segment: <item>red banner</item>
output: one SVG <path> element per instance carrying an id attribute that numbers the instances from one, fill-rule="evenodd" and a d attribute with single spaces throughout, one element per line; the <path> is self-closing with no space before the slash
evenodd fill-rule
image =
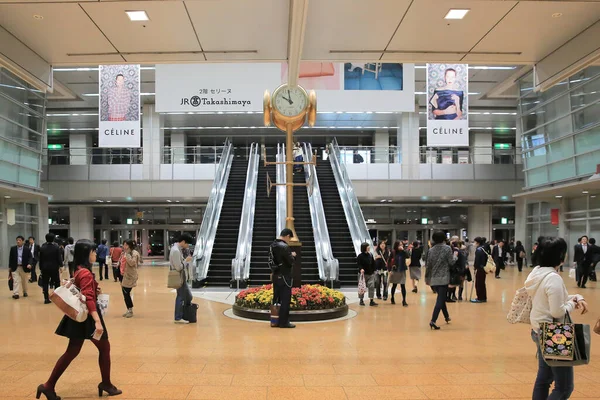
<path id="1" fill-rule="evenodd" d="M 554 225 L 558 225 L 559 223 L 559 209 L 555 208 L 553 209 L 551 209 L 551 224 Z"/>

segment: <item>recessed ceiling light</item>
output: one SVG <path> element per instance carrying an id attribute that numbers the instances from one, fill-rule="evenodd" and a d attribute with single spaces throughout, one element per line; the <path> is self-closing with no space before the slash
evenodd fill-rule
<path id="1" fill-rule="evenodd" d="M 166 202 L 171 203 L 171 200 L 167 199 Z"/>
<path id="2" fill-rule="evenodd" d="M 470 10 L 468 9 L 450 9 L 448 13 L 446 14 L 445 19 L 463 19 Z"/>
<path id="3" fill-rule="evenodd" d="M 126 13 L 131 21 L 147 21 L 150 19 L 145 11 L 126 11 Z"/>
<path id="4" fill-rule="evenodd" d="M 563 14 L 561 13 L 553 13 L 552 16 L 552 18 L 558 18 L 562 17 Z"/>
<path id="5" fill-rule="evenodd" d="M 559 199 L 563 197 L 562 195 L 556 195 L 555 198 Z"/>
<path id="6" fill-rule="evenodd" d="M 5 195 L 4 197 L 5 199 L 9 199 L 12 197 L 8 195 Z"/>
<path id="7" fill-rule="evenodd" d="M 35 14 L 33 16 L 34 19 L 38 20 L 42 20 L 45 18 L 41 15 Z"/>
<path id="8" fill-rule="evenodd" d="M 596 198 L 598 196 L 595 195 L 593 195 L 589 197 L 593 198 Z"/>
<path id="9" fill-rule="evenodd" d="M 583 191 L 582 194 L 589 194 L 589 191 Z"/>

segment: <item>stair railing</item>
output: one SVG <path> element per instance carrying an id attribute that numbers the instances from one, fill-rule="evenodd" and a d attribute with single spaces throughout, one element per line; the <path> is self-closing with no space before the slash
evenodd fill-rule
<path id="1" fill-rule="evenodd" d="M 304 168 L 306 180 L 308 184 L 309 204 L 317 258 L 319 274 L 319 278 L 324 282 L 331 281 L 333 287 L 333 281 L 339 280 L 339 261 L 333 255 L 320 189 L 315 165 L 304 164 Z M 303 143 L 302 148 L 303 156 L 303 160 L 310 161 L 312 157 L 312 147 L 310 143 Z"/>
<path id="2" fill-rule="evenodd" d="M 345 165 L 340 162 L 341 158 L 341 153 L 336 139 L 334 137 L 334 141 L 328 146 L 329 152 L 329 158 L 332 168 L 348 225 L 351 235 L 356 254 L 357 255 L 361 253 L 360 247 L 363 242 L 369 243 L 373 255 L 375 251 L 359 202 L 357 198 L 351 181 L 348 175 Z"/>
<path id="3" fill-rule="evenodd" d="M 191 265 L 192 269 L 189 279 L 199 281 L 206 279 L 210 262 L 215 237 L 218 225 L 233 157 L 232 144 L 228 138 L 224 145 L 220 161 L 216 169 L 215 177 L 200 228 L 198 231 Z"/>
<path id="4" fill-rule="evenodd" d="M 239 290 L 240 285 L 240 281 L 246 281 L 249 279 L 250 271 L 251 253 L 256 200 L 259 162 L 260 158 L 259 151 L 259 145 L 254 142 L 251 146 L 248 158 L 249 162 L 248 164 L 243 203 L 237 245 L 236 256 L 232 261 L 232 287 L 236 281 Z"/>
<path id="5" fill-rule="evenodd" d="M 282 185 L 276 187 L 276 231 L 274 237 L 278 237 L 282 230 L 286 227 L 287 207 L 287 193 L 286 186 Z M 276 164 L 276 182 L 279 184 L 286 184 L 286 168 L 285 164 Z M 277 149 L 276 162 L 286 162 L 286 149 L 285 144 L 278 144 Z"/>

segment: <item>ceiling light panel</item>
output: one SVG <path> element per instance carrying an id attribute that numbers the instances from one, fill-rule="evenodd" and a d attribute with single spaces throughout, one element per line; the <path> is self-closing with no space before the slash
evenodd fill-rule
<path id="1" fill-rule="evenodd" d="M 126 13 L 131 21 L 146 21 L 150 20 L 146 12 L 142 10 L 143 11 L 126 11 Z"/>
<path id="2" fill-rule="evenodd" d="M 448 13 L 446 14 L 445 19 L 449 19 L 458 20 L 463 19 L 469 11 L 469 9 L 450 9 Z"/>

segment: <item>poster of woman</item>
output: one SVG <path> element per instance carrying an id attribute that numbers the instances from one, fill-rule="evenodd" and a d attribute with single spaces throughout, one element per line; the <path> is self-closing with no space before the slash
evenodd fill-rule
<path id="1" fill-rule="evenodd" d="M 469 146 L 468 123 L 468 64 L 427 64 L 428 134 L 427 146 Z"/>

